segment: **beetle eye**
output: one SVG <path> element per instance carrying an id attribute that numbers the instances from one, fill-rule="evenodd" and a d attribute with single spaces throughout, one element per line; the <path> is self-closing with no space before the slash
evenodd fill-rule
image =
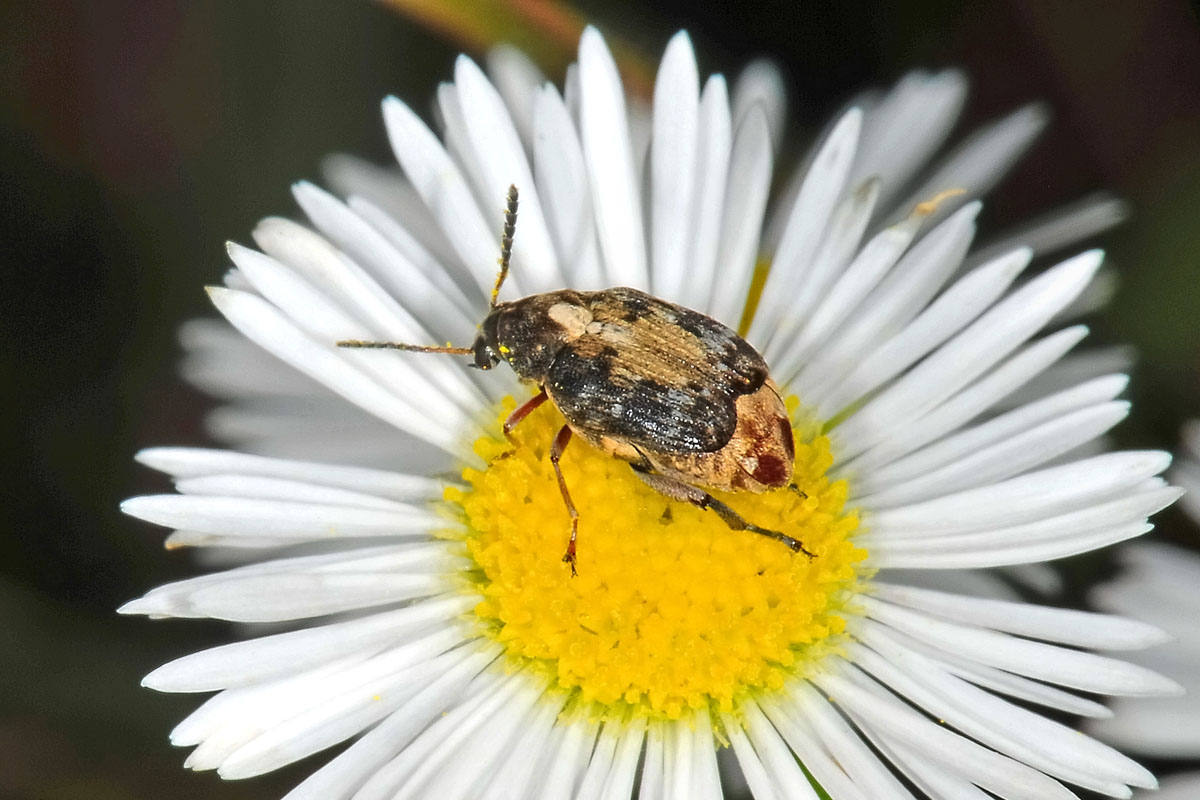
<path id="1" fill-rule="evenodd" d="M 489 370 L 498 363 L 500 359 L 488 344 L 484 338 L 480 336 L 473 345 L 474 357 L 474 363 L 471 365 L 480 370 Z"/>

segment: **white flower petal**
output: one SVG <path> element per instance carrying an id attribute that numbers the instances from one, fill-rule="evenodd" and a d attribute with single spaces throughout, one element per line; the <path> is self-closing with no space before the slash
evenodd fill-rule
<path id="1" fill-rule="evenodd" d="M 972 254 L 969 263 L 983 263 L 1017 247 L 1028 247 L 1038 254 L 1044 254 L 1060 250 L 1086 240 L 1122 223 L 1129 215 L 1129 203 L 1105 193 L 1096 193 L 1034 219 L 987 242 Z"/>
<path id="2" fill-rule="evenodd" d="M 877 175 L 882 185 L 881 207 L 892 207 L 897 192 L 907 187 L 914 175 L 944 143 L 963 108 L 968 87 L 966 77 L 958 70 L 949 69 L 931 74 L 921 71 L 909 72 L 878 102 L 866 107 L 861 140 L 851 179 L 852 185 Z"/>
<path id="3" fill-rule="evenodd" d="M 870 619 L 906 633 L 921 641 L 1018 674 L 1088 691 L 1113 695 L 1146 696 L 1177 693 L 1181 689 L 1175 682 L 1135 665 L 1109 658 L 949 622 L 869 597 L 860 598 Z"/>
<path id="4" fill-rule="evenodd" d="M 542 754 L 543 759 L 550 750 L 548 746 L 554 731 L 557 717 L 568 698 L 566 694 L 550 692 L 543 696 L 537 705 L 532 719 L 513 746 L 512 751 L 484 788 L 481 797 L 485 800 L 507 800 L 514 797 L 527 797 L 533 795 L 532 784 L 538 771 L 539 759 L 528 754 Z"/>
<path id="5" fill-rule="evenodd" d="M 500 653 L 497 646 L 483 648 L 446 671 L 421 690 L 403 707 L 387 718 L 289 793 L 284 800 L 339 800 L 351 797 L 378 770 L 386 765 L 421 733 L 433 726 L 447 727 L 447 718 L 461 716 L 463 709 L 471 710 L 472 704 L 493 695 L 499 681 L 496 676 L 482 671 Z"/>
<path id="6" fill-rule="evenodd" d="M 718 262 L 723 216 L 726 204 L 725 194 L 732 150 L 733 132 L 729 100 L 725 81 L 722 75 L 712 75 L 706 82 L 700 98 L 697 161 L 695 169 L 692 227 L 683 236 L 687 254 L 683 276 L 676 287 L 663 289 L 663 296 L 675 298 L 685 307 L 702 310 L 707 308 Z"/>
<path id="7" fill-rule="evenodd" d="M 539 191 L 544 198 L 548 224 L 566 274 L 568 286 L 588 290 L 607 288 L 598 246 L 587 168 L 578 134 L 564 101 L 552 85 L 547 85 L 537 92 L 534 104 L 534 136 L 533 143 L 535 174 Z"/>
<path id="8" fill-rule="evenodd" d="M 1132 348 L 1119 346 L 1107 348 L 1093 348 L 1083 352 L 1075 353 L 1050 366 L 1004 399 L 1000 407 L 1014 407 L 1039 399 L 1047 395 L 1101 376 L 1131 372 L 1136 359 Z"/>
<path id="9" fill-rule="evenodd" d="M 135 457 L 139 462 L 179 480 L 206 477 L 237 476 L 254 476 L 300 482 L 327 487 L 354 491 L 363 494 L 400 501 L 432 499 L 441 495 L 442 483 L 422 475 L 411 475 L 381 470 L 263 457 L 234 451 L 179 447 L 156 447 L 142 450 Z"/>
<path id="10" fill-rule="evenodd" d="M 288 316 L 315 340 L 336 348 L 336 341 L 347 338 L 381 338 L 392 341 L 419 342 L 428 341 L 428 336 L 417 321 L 352 264 L 344 264 L 356 271 L 342 281 L 343 285 L 356 284 L 358 288 L 346 291 L 348 313 L 337 307 L 316 287 L 278 261 L 255 251 L 229 244 L 228 252 L 259 293 Z M 396 359 L 396 353 L 343 351 L 346 358 L 362 364 L 381 383 L 392 388 L 397 395 L 443 395 L 468 414 L 483 400 L 464 373 L 465 369 L 448 360 L 438 360 L 419 371 L 412 359 Z M 454 417 L 440 418 L 441 424 L 453 424 Z M 426 411 L 427 418 L 437 421 L 436 411 Z"/>
<path id="11" fill-rule="evenodd" d="M 353 549 L 328 554 L 282 558 L 164 585 L 121 607 L 120 613 L 183 617 L 209 617 L 238 621 L 272 621 L 297 619 L 437 595 L 449 588 L 443 570 L 453 569 L 462 559 L 443 543 L 428 543 Z"/>
<path id="12" fill-rule="evenodd" d="M 878 196 L 879 182 L 871 179 L 859 185 L 843 199 L 832 215 L 825 237 L 813 258 L 806 279 L 792 295 L 786 314 L 782 315 L 776 328 L 771 333 L 769 342 L 760 342 L 761 349 L 769 363 L 775 363 L 803 328 L 807 319 L 823 300 L 830 288 L 855 257 L 863 235 L 870 220 Z M 783 373 L 777 368 L 777 376 Z"/>
<path id="13" fill-rule="evenodd" d="M 657 719 L 648 721 L 647 728 L 645 752 L 640 780 L 638 800 L 662 800 L 666 794 L 665 756 L 665 733 L 667 722 Z"/>
<path id="14" fill-rule="evenodd" d="M 341 506 L 388 511 L 406 511 L 411 507 L 386 499 L 355 491 L 327 487 L 305 482 L 236 474 L 224 474 L 181 479 L 176 482 L 176 489 L 180 494 L 191 495 L 249 498 L 314 503 L 327 506 Z"/>
<path id="15" fill-rule="evenodd" d="M 1087 328 L 1076 326 L 1052 334 L 1027 346 L 932 411 L 874 446 L 857 458 L 848 458 L 843 466 L 834 470 L 840 473 L 869 475 L 872 469 L 910 452 L 950 432 L 1011 396 L 1014 390 L 1027 383 L 1039 372 L 1060 358 L 1086 336 Z M 835 429 L 834 435 L 840 437 Z"/>
<path id="16" fill-rule="evenodd" d="M 386 795 L 393 800 L 415 800 L 419 798 L 434 797 L 446 799 L 476 797 L 517 737 L 516 730 L 526 722 L 543 691 L 542 686 L 518 684 L 517 692 L 500 707 L 486 712 L 481 711 L 444 737 L 426 759 L 416 767 L 394 794 Z M 521 684 L 534 683 L 526 678 Z"/>
<path id="17" fill-rule="evenodd" d="M 380 166 L 350 155 L 334 154 L 322 160 L 322 173 L 337 193 L 346 198 L 351 206 L 370 206 L 377 209 L 388 220 L 388 224 L 377 227 L 420 268 L 425 268 L 439 285 L 447 281 L 476 292 L 479 298 L 483 296 L 469 270 L 460 257 L 447 231 L 439 225 L 433 213 L 413 186 L 405 177 L 398 166 Z M 379 221 L 379 214 L 364 215 L 374 224 Z M 362 208 L 355 209 L 363 216 Z"/>
<path id="18" fill-rule="evenodd" d="M 1026 637 L 1076 646 L 1111 650 L 1140 649 L 1170 641 L 1168 635 L 1152 625 L 1117 616 L 1036 605 L 1024 602 L 1010 602 L 969 597 L 880 582 L 872 583 L 872 594 L 889 602 L 926 612 L 948 620 L 985 627 Z"/>
<path id="19" fill-rule="evenodd" d="M 1006 439 L 955 454 L 955 460 L 916 477 L 884 486 L 874 493 L 865 487 L 859 500 L 865 506 L 877 509 L 885 509 L 941 496 L 946 493 L 996 482 L 1045 463 L 1077 446 L 1096 438 L 1124 419 L 1129 410 L 1129 402 L 1113 401 L 1073 411 L 1013 434 Z"/>
<path id="20" fill-rule="evenodd" d="M 397 98 L 390 97 L 383 102 L 384 117 L 393 151 L 412 184 L 443 229 L 454 232 L 451 242 L 483 292 L 489 292 L 495 279 L 495 263 L 500 251 L 497 222 L 485 220 L 462 173 L 437 138 L 410 108 Z M 502 195 L 496 201 L 498 205 L 503 203 Z"/>
<path id="21" fill-rule="evenodd" d="M 874 745 L 912 781 L 914 785 L 928 796 L 937 800 L 944 798 L 955 800 L 992 800 L 993 796 L 980 790 L 968 779 L 930 760 L 914 749 L 903 745 L 907 738 L 889 737 L 874 732 L 870 737 Z"/>
<path id="22" fill-rule="evenodd" d="M 841 800 L 869 800 L 870 796 L 861 791 L 852 779 L 826 749 L 801 717 L 790 715 L 770 698 L 765 697 L 758 703 L 791 750 L 799 756 L 805 768 L 828 794 Z"/>
<path id="23" fill-rule="evenodd" d="M 503 43 L 489 49 L 486 58 L 486 66 L 489 77 L 504 101 L 524 143 L 533 142 L 533 122 L 535 94 L 545 81 L 545 77 L 532 60 L 519 49 Z"/>
<path id="24" fill-rule="evenodd" d="M 699 137 L 699 78 L 695 55 L 686 32 L 678 32 L 669 42 L 661 62 L 654 89 L 653 129 L 650 145 L 651 288 L 654 294 L 665 297 L 678 297 L 688 263 L 689 253 L 686 244 L 698 199 L 696 192 L 696 166 Z"/>
<path id="25" fill-rule="evenodd" d="M 799 800 L 816 800 L 816 795 L 795 756 L 803 758 L 803 754 L 793 754 L 778 732 L 771 724 L 757 704 L 748 698 L 740 708 L 744 717 L 741 726 L 746 732 L 752 746 L 771 782 L 771 787 L 776 795 Z M 758 791 L 752 781 L 751 786 L 758 800 Z"/>
<path id="26" fill-rule="evenodd" d="M 1059 709 L 1071 714 L 1099 719 L 1111 717 L 1113 713 L 1107 706 L 1046 684 L 978 663 L 970 658 L 959 656 L 904 636 L 903 641 L 908 648 L 921 653 L 945 670 L 974 684 L 997 693 L 1049 708 Z"/>
<path id="27" fill-rule="evenodd" d="M 211 286 L 209 293 L 214 303 L 226 318 L 245 335 L 287 363 L 325 385 L 348 400 L 398 427 L 451 453 L 458 451 L 462 446 L 455 432 L 469 426 L 447 428 L 430 422 L 424 412 L 414 407 L 405 399 L 384 388 L 349 362 L 331 343 L 317 343 L 263 300 L 250 294 Z"/>
<path id="28" fill-rule="evenodd" d="M 610 284 L 626 285 L 645 290 L 649 285 L 641 200 L 627 118 L 625 96 L 615 63 L 600 33 L 590 25 L 584 31 L 579 44 L 580 122 L 581 138 L 590 181 L 600 243 Z"/>
<path id="29" fill-rule="evenodd" d="M 465 296 L 452 283 L 448 292 L 445 283 L 436 283 L 432 276 L 445 273 L 442 269 L 423 271 L 381 233 L 352 209 L 318 187 L 302 182 L 293 186 L 293 195 L 312 222 L 336 247 L 351 258 L 385 288 L 390 296 L 400 299 L 403 308 L 439 340 L 455 335 L 462 336 L 473 329 L 476 319 Z"/>
<path id="30" fill-rule="evenodd" d="M 553 759 L 548 762 L 548 769 L 542 773 L 542 790 L 539 796 L 540 800 L 557 800 L 564 797 L 574 797 L 576 788 L 588 764 L 599 730 L 599 722 L 576 719 L 571 724 L 564 726 L 566 730 L 560 746 Z"/>
<path id="31" fill-rule="evenodd" d="M 579 800 L 597 800 L 609 776 L 618 743 L 621 739 L 622 726 L 618 723 L 610 721 L 603 725 L 590 756 L 579 787 L 573 796 Z"/>
<path id="32" fill-rule="evenodd" d="M 1051 467 L 988 486 L 959 492 L 902 508 L 885 510 L 871 516 L 868 522 L 871 531 L 893 533 L 922 529 L 934 535 L 968 532 L 1041 520 L 1046 517 L 1079 509 L 1133 488 L 1166 469 L 1170 462 L 1170 456 L 1160 451 L 1130 451 L 1102 455 L 1066 465 Z"/>
<path id="33" fill-rule="evenodd" d="M 937 214 L 943 216 L 953 212 L 960 205 L 984 194 L 1009 170 L 1018 157 L 1024 153 L 1044 128 L 1048 120 L 1048 113 L 1043 107 L 1033 104 L 1022 108 L 986 126 L 970 136 L 941 162 L 899 208 L 904 209 L 948 189 L 961 188 L 965 190 L 964 196 L 950 199 Z"/>
<path id="34" fill-rule="evenodd" d="M 455 72 L 456 95 L 464 122 L 466 135 L 475 156 L 470 160 L 479 170 L 480 206 L 485 209 L 494 207 L 497 242 L 504 209 L 504 201 L 510 185 L 516 185 L 520 194 L 520 219 L 513 245 L 512 270 L 520 279 L 513 285 L 522 287 L 522 293 L 535 293 L 560 288 L 564 281 L 550 237 L 539 194 L 517 130 L 499 94 L 476 64 L 461 54 L 456 61 Z"/>
<path id="35" fill-rule="evenodd" d="M 775 780 L 771 777 L 742 726 L 740 721 L 726 713 L 721 716 L 724 728 L 737 757 L 738 763 L 753 796 L 757 800 L 782 800 L 786 795 L 775 791 L 777 787 Z"/>
<path id="36" fill-rule="evenodd" d="M 418 734 L 409 744 L 387 763 L 375 771 L 354 796 L 362 800 L 389 800 L 400 796 L 404 789 L 419 784 L 417 777 L 427 777 L 431 766 L 444 764 L 444 756 L 509 705 L 529 678 L 519 672 L 496 680 L 477 679 L 469 695 Z"/>
<path id="37" fill-rule="evenodd" d="M 1102 256 L 1099 251 L 1090 251 L 1060 264 L 1017 290 L 992 308 L 872 400 L 843 424 L 841 433 L 849 447 L 845 457 L 855 455 L 872 439 L 885 438 L 883 433 L 928 413 L 1002 359 L 1040 329 L 1053 314 L 1081 291 L 1099 266 Z"/>
<path id="38" fill-rule="evenodd" d="M 833 330 L 824 344 L 803 367 L 794 380 L 798 386 L 812 387 L 809 402 L 819 401 L 824 387 L 845 376 L 866 358 L 876 352 L 880 341 L 893 341 L 896 334 L 920 312 L 960 264 L 974 234 L 974 219 L 979 209 L 978 204 L 969 204 L 918 241 L 882 279 L 877 287 L 857 304 L 859 313 L 849 315 L 839 328 Z"/>
<path id="39" fill-rule="evenodd" d="M 396 502 L 386 509 L 368 508 L 291 500 L 272 500 L 259 497 L 196 495 L 154 495 L 130 498 L 121 505 L 125 513 L 159 525 L 219 534 L 236 533 L 254 536 L 276 536 L 294 539 L 346 538 L 388 536 L 406 537 L 425 533 L 440 524 L 438 516 L 430 510 Z"/>
<path id="40" fill-rule="evenodd" d="M 845 189 L 850 168 L 856 150 L 862 117 L 861 110 L 852 108 L 840 118 L 828 136 L 818 147 L 793 205 L 777 249 L 774 254 L 757 312 L 750 327 L 749 340 L 766 342 L 794 294 L 803 286 L 813 266 L 813 258 L 828 227 L 828 223 Z"/>
<path id="41" fill-rule="evenodd" d="M 286 364 L 247 339 L 223 319 L 198 318 L 184 322 L 178 333 L 178 340 L 185 352 L 180 371 L 185 379 L 207 394 L 224 399 L 270 398 L 274 402 L 308 400 L 317 396 L 336 397 L 317 382 Z M 338 398 L 338 405 L 351 414 L 354 407 Z"/>
<path id="42" fill-rule="evenodd" d="M 358 653 L 365 655 L 389 642 L 403 641 L 407 637 L 415 637 L 433 627 L 444 625 L 469 610 L 478 600 L 470 595 L 450 595 L 432 598 L 395 610 L 372 615 L 359 619 L 281 633 L 212 648 L 179 658 L 156 669 L 143 679 L 143 686 L 164 692 L 202 692 L 252 685 L 273 680 Z"/>
<path id="43" fill-rule="evenodd" d="M 1111 375 L 1081 384 L 993 418 L 979 425 L 961 431 L 893 462 L 873 469 L 856 481 L 856 487 L 865 494 L 921 476 L 959 460 L 985 447 L 999 443 L 1032 430 L 1040 423 L 1083 408 L 1098 408 L 1121 393 L 1129 382 L 1126 375 Z"/>
<path id="44" fill-rule="evenodd" d="M 1069 728 L 995 697 L 941 672 L 928 660 L 900 645 L 881 631 L 871 630 L 865 641 L 869 648 L 854 643 L 849 647 L 855 663 L 901 695 L 938 719 L 1002 753 L 1065 781 L 1113 796 L 1127 794 L 1125 784 L 1151 788 L 1156 784 L 1151 773 L 1112 749 Z"/>
<path id="45" fill-rule="evenodd" d="M 665 787 L 664 800 L 688 800 L 695 796 L 692 790 L 695 754 L 693 750 L 693 739 L 689 729 L 690 725 L 682 720 L 677 720 L 667 725 L 664 752 L 664 765 Z"/>
<path id="46" fill-rule="evenodd" d="M 301 402 L 250 402 L 217 408 L 206 421 L 206 428 L 212 436 L 237 447 L 266 457 L 345 464 L 366 467 L 402 468 L 408 472 L 444 473 L 452 463 L 451 457 L 443 450 L 372 415 L 322 387 L 317 386 L 326 396 Z"/>
<path id="47" fill-rule="evenodd" d="M 729 166 L 716 270 L 708 299 L 701 310 L 732 327 L 737 325 L 750 287 L 757 259 L 761 228 L 769 191 L 773 157 L 771 152 L 766 118 L 762 111 L 755 108 L 735 130 Z"/>
<path id="48" fill-rule="evenodd" d="M 693 762 L 691 773 L 690 790 L 687 796 L 696 800 L 723 800 L 722 786 L 716 754 L 716 745 L 713 733 L 713 725 L 707 709 L 702 707 L 694 712 L 691 727 Z M 627 790 L 620 800 L 630 797 Z M 611 800 L 618 800 L 615 795 Z"/>
<path id="49" fill-rule="evenodd" d="M 244 778 L 269 772 L 327 748 L 360 733 L 403 706 L 437 677 L 478 652 L 478 647 L 451 648 L 463 641 L 453 628 L 443 628 L 349 668 L 320 686 L 286 699 L 286 710 L 274 720 L 256 720 L 243 713 L 241 723 L 262 731 L 229 752 L 220 762 L 219 773 L 226 779 Z"/>
<path id="50" fill-rule="evenodd" d="M 761 108 L 765 114 L 771 139 L 776 151 L 781 147 L 786 119 L 787 89 L 779 69 L 774 63 L 763 59 L 756 59 L 748 63 L 739 73 L 733 87 L 732 98 L 732 115 L 737 125 L 749 115 L 753 108 Z"/>
<path id="51" fill-rule="evenodd" d="M 645 726 L 639 722 L 629 723 L 609 721 L 602 728 L 581 784 L 574 797 L 578 800 L 605 800 L 616 797 L 629 798 L 632 790 L 637 760 L 640 755 Z"/>
<path id="52" fill-rule="evenodd" d="M 923 220 L 924 216 L 915 216 L 880 233 L 865 245 L 822 297 L 809 316 L 802 318 L 793 337 L 786 326 L 779 329 L 775 337 L 790 335 L 779 356 L 774 361 L 777 373 L 785 382 L 790 382 L 796 373 L 833 331 L 857 308 L 864 298 L 896 263 L 912 241 Z"/>
<path id="53" fill-rule="evenodd" d="M 644 728 L 641 724 L 634 724 L 632 730 L 625 730 L 619 743 L 613 766 L 606 781 L 600 800 L 629 800 L 634 786 L 638 763 L 642 748 Z M 716 751 L 711 745 L 706 752 L 711 755 Z M 711 784 L 719 793 L 720 783 Z M 698 800 L 703 800 L 703 795 L 697 793 Z"/>
<path id="54" fill-rule="evenodd" d="M 896 800 L 911 800 L 912 796 L 864 743 L 829 701 L 806 682 L 798 681 L 788 687 L 787 701 L 791 704 L 796 716 L 807 721 L 819 739 L 851 778 L 869 798 L 887 797 Z"/>
<path id="55" fill-rule="evenodd" d="M 864 682 L 868 680 L 855 670 L 845 668 L 844 673 L 854 679 L 838 674 L 821 675 L 817 680 L 818 684 L 852 714 L 860 725 L 867 725 L 878 730 L 888 737 L 910 744 L 917 753 L 944 767 L 949 767 L 970 779 L 974 783 L 1000 796 L 1014 800 L 1073 800 L 1075 796 L 1056 781 L 1036 770 L 985 748 L 942 727 L 896 701 L 864 688 Z"/>

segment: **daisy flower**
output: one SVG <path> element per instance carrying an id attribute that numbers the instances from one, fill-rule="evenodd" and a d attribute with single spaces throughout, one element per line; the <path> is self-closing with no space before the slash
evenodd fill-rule
<path id="1" fill-rule="evenodd" d="M 167 544 L 239 553 L 240 566 L 156 588 L 121 612 L 274 624 L 264 635 L 183 657 L 150 673 L 144 685 L 166 692 L 216 692 L 171 733 L 174 744 L 194 747 L 186 763 L 233 779 L 258 775 L 338 744 L 345 745 L 288 798 L 631 798 L 715 798 L 741 780 L 756 798 L 864 798 L 938 797 L 1070 798 L 1067 783 L 1119 798 L 1156 780 L 1134 761 L 1050 717 L 1109 713 L 1092 695 L 1143 696 L 1177 692 L 1173 680 L 1092 650 L 1134 650 L 1163 640 L 1158 629 L 1122 618 L 1020 603 L 989 568 L 1020 569 L 1137 537 L 1178 493 L 1159 477 L 1169 462 L 1165 452 L 1092 452 L 1088 446 L 1126 415 L 1125 376 L 1104 372 L 1111 360 L 1066 357 L 1087 331 L 1067 318 L 1088 305 L 1102 253 L 1088 251 L 1027 277 L 1029 260 L 1110 225 L 1121 209 L 1104 198 L 1066 210 L 1010 238 L 972 249 L 978 200 L 1038 133 L 1045 114 L 1027 107 L 983 129 L 935 162 L 963 103 L 965 83 L 957 72 L 911 74 L 889 92 L 864 95 L 837 117 L 791 180 L 771 199 L 784 104 L 778 75 L 757 64 L 730 87 L 720 74 L 703 81 L 685 33 L 667 46 L 648 107 L 627 98 L 602 35 L 589 27 L 561 92 L 514 51 L 497 51 L 486 73 L 464 56 L 437 95 L 440 135 L 394 97 L 382 109 L 403 177 L 344 158 L 330 163 L 340 198 L 305 183 L 294 192 L 312 227 L 273 217 L 253 232 L 259 250 L 229 245 L 234 268 L 210 296 L 238 333 L 204 322 L 185 330 L 190 378 L 232 401 L 212 423 L 238 450 L 154 448 L 138 458 L 175 478 L 178 493 L 129 499 L 127 513 L 172 529 Z M 577 578 L 561 562 L 570 524 L 547 453 L 564 419 L 550 403 L 529 415 L 505 442 L 500 422 L 531 393 L 505 368 L 482 373 L 457 356 L 337 348 L 346 339 L 469 344 L 494 284 L 504 194 L 512 183 L 522 198 L 506 298 L 554 290 L 633 286 L 736 326 L 765 357 L 791 413 L 796 490 L 717 495 L 746 519 L 799 539 L 814 557 L 725 525 L 717 515 L 653 492 L 621 461 L 582 444 L 567 449 L 560 464 L 580 515 Z"/>
<path id="2" fill-rule="evenodd" d="M 1111 703 L 1114 713 L 1111 718 L 1094 720 L 1088 728 L 1096 736 L 1121 747 L 1150 757 L 1193 760 L 1200 757 L 1200 621 L 1196 620 L 1200 605 L 1196 587 L 1200 585 L 1200 555 L 1165 543 L 1139 543 L 1125 547 L 1120 554 L 1122 570 L 1117 578 L 1093 592 L 1093 601 L 1098 607 L 1148 621 L 1168 632 L 1175 639 L 1167 646 L 1137 654 L 1137 662 L 1178 680 L 1187 689 L 1187 697 L 1167 699 L 1120 699 Z M 1200 524 L 1200 426 L 1193 421 L 1183 431 L 1185 459 L 1173 469 L 1173 477 L 1186 492 L 1180 505 Z M 1171 800 L 1188 800 L 1200 796 L 1200 773 L 1173 774 L 1153 797 Z"/>

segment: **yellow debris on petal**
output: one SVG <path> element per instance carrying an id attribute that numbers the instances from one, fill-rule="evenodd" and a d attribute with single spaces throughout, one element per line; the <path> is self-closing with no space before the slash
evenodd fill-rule
<path id="1" fill-rule="evenodd" d="M 516 451 L 499 433 L 499 424 L 515 404 L 509 397 L 498 412 L 494 434 L 479 438 L 474 449 L 488 467 L 463 471 L 467 487 L 447 489 L 446 499 L 466 521 L 468 550 L 478 567 L 473 588 L 485 598 L 474 611 L 489 636 L 501 643 L 518 666 L 542 671 L 596 716 L 626 715 L 677 719 L 688 707 L 733 710 L 744 693 L 779 688 L 790 675 L 801 675 L 835 646 L 844 626 L 843 612 L 860 578 L 856 566 L 867 554 L 851 542 L 858 515 L 845 509 L 847 485 L 824 477 L 833 461 L 828 438 L 797 433 L 795 481 L 804 494 L 786 488 L 761 495 L 718 493 L 718 497 L 751 522 L 797 537 L 818 557 L 811 560 L 776 541 L 748 532 L 730 530 L 715 514 L 659 495 L 639 480 L 627 465 L 575 439 L 560 462 L 579 514 L 577 578 L 562 561 L 570 523 L 547 453 L 563 417 L 547 403 L 516 427 Z"/>

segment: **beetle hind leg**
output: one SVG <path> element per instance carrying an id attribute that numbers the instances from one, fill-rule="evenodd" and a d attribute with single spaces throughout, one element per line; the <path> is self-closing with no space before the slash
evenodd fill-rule
<path id="1" fill-rule="evenodd" d="M 570 566 L 572 577 L 577 576 L 576 563 L 576 545 L 579 514 L 570 496 L 560 465 L 561 456 L 570 440 L 572 432 L 569 426 L 564 425 L 559 431 L 553 442 L 549 453 L 549 457 L 556 475 L 561 494 L 571 519 L 571 530 L 568 545 L 562 560 Z"/>
<path id="2" fill-rule="evenodd" d="M 781 542 L 794 552 L 803 553 L 811 559 L 816 555 L 807 550 L 799 540 L 777 531 L 761 527 L 748 522 L 730 507 L 702 489 L 690 485 L 663 475 L 650 472 L 639 465 L 631 465 L 635 473 L 644 482 L 656 491 L 671 499 L 688 502 L 700 508 L 714 511 L 731 530 L 744 530 L 756 533 Z"/>

